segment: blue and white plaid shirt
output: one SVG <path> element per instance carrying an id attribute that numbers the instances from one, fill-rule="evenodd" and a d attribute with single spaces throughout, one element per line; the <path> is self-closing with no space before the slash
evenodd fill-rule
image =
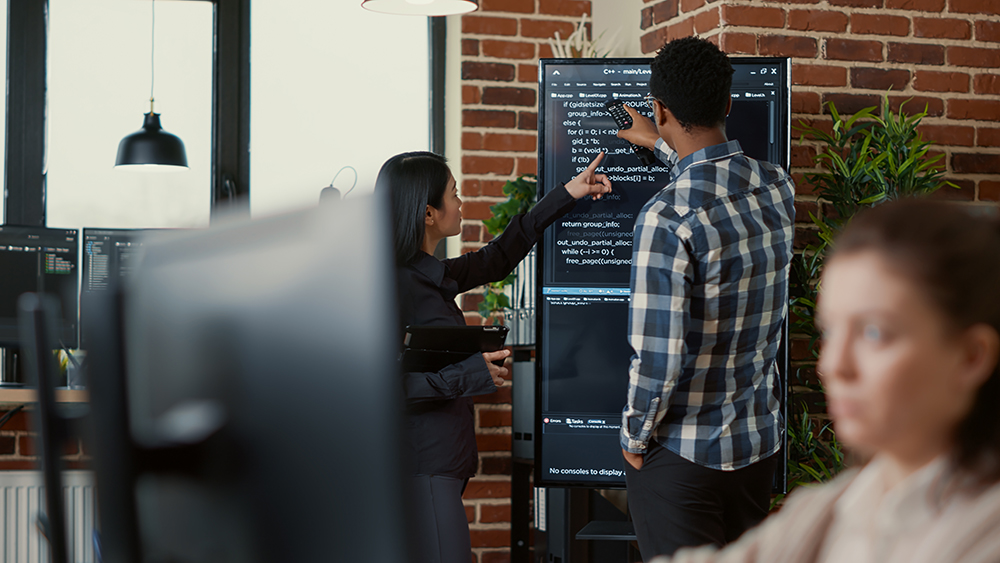
<path id="1" fill-rule="evenodd" d="M 794 184 L 782 168 L 744 156 L 737 140 L 699 150 L 676 163 L 677 155 L 660 139 L 655 146 L 659 158 L 674 165 L 673 181 L 646 203 L 635 222 L 628 340 L 635 351 L 629 371 L 628 403 L 623 412 L 621 446 L 629 452 L 644 454 L 651 439 L 686 459 L 709 468 L 736 471 L 778 451 L 781 421 L 777 385 L 777 355 L 787 304 L 788 271 L 793 250 Z"/>

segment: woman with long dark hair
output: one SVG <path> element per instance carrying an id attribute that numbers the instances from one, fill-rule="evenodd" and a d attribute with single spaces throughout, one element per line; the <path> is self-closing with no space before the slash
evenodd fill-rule
<path id="1" fill-rule="evenodd" d="M 606 175 L 594 173 L 603 158 L 603 152 L 578 177 L 546 194 L 530 212 L 513 217 L 504 233 L 479 250 L 441 261 L 432 255 L 440 240 L 461 233 L 461 204 L 456 183 L 443 157 L 427 152 L 409 152 L 392 157 L 381 167 L 375 190 L 388 192 L 391 203 L 401 325 L 466 325 L 464 315 L 454 301 L 457 295 L 480 285 L 504 279 L 528 253 L 547 226 L 573 208 L 576 200 L 587 195 L 598 199 L 612 188 Z M 508 369 L 494 364 L 510 355 L 505 350 L 473 356 L 435 372 L 404 373 L 404 388 L 407 405 L 407 444 L 412 467 L 411 487 L 414 507 L 412 520 L 416 525 L 416 562 L 469 563 L 471 549 L 467 517 L 460 497 L 469 478 L 475 474 L 478 465 L 472 397 L 492 393 L 503 384 Z"/>
<path id="2" fill-rule="evenodd" d="M 957 206 L 920 200 L 890 202 L 858 215 L 838 239 L 825 263 L 816 319 L 824 337 L 817 369 L 825 385 L 829 412 L 839 439 L 866 463 L 823 486 L 797 491 L 777 514 L 720 552 L 709 548 L 679 551 L 670 562 L 867 563 L 980 563 L 1000 561 L 1000 243 L 1000 223 Z"/>

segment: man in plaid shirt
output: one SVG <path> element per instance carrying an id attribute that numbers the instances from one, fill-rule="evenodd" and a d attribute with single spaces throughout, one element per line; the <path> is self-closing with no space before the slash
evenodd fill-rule
<path id="1" fill-rule="evenodd" d="M 655 150 L 660 159 L 673 165 L 671 182 L 645 204 L 635 223 L 628 336 L 635 352 L 629 371 L 628 402 L 623 412 L 621 443 L 625 459 L 629 504 L 644 562 L 657 555 L 671 555 L 678 547 L 731 542 L 767 515 L 781 427 L 777 366 L 778 347 L 787 306 L 788 269 L 792 253 L 794 183 L 782 168 L 744 156 L 738 142 L 728 140 L 725 133 L 733 71 L 727 56 L 708 41 L 692 37 L 667 42 L 652 63 L 650 104 L 655 124 L 628 107 L 634 124 L 618 136 Z"/>

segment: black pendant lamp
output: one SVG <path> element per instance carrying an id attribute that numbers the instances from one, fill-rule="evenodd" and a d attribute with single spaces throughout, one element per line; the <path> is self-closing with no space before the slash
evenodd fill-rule
<path id="1" fill-rule="evenodd" d="M 361 3 L 364 8 L 375 12 L 406 15 L 439 16 L 454 15 L 468 13 L 478 9 L 478 0 L 365 0 Z"/>
<path id="2" fill-rule="evenodd" d="M 154 96 L 153 89 L 155 62 L 155 0 L 152 3 L 152 12 L 153 32 L 151 36 L 151 81 L 150 112 L 145 114 L 142 129 L 123 138 L 119 145 L 115 167 L 122 168 L 178 170 L 187 167 L 186 151 L 183 143 L 179 137 L 163 130 L 160 123 L 160 115 L 153 111 Z"/>

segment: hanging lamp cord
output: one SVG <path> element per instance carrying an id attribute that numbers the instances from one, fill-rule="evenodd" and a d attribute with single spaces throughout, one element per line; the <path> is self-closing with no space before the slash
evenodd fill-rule
<path id="1" fill-rule="evenodd" d="M 342 197 L 345 198 L 356 187 L 358 180 L 358 175 L 357 171 L 354 167 L 349 165 L 345 165 L 338 171 L 331 182 L 329 187 L 333 187 L 335 182 L 342 172 L 346 170 L 351 170 L 354 175 L 354 181 L 351 187 Z"/>
<path id="2" fill-rule="evenodd" d="M 154 94 L 155 72 L 155 0 L 151 0 L 151 5 L 151 54 L 151 82 L 150 105 L 150 113 L 154 113 Z"/>

